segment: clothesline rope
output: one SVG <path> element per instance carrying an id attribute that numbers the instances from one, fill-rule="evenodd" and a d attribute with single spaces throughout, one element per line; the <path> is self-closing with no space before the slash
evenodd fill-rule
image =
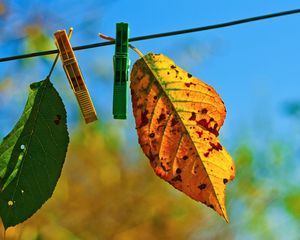
<path id="1" fill-rule="evenodd" d="M 151 39 L 171 36 L 190 33 L 203 31 L 227 27 L 251 22 L 278 17 L 295 14 L 300 13 L 300 9 L 296 9 L 287 11 L 270 14 L 242 19 L 228 22 L 211 25 L 194 28 L 187 29 L 162 33 L 154 34 L 131 38 L 130 37 L 129 42 L 139 41 Z M 37 52 L 7 57 L 0 58 L 0 62 L 12 61 L 13 60 L 29 58 L 48 55 L 59 53 L 57 49 L 54 50 L 43 51 Z M 74 51 L 100 47 L 105 46 L 111 45 L 115 43 L 113 40 L 109 42 L 105 42 L 90 44 L 79 46 L 73 48 Z"/>

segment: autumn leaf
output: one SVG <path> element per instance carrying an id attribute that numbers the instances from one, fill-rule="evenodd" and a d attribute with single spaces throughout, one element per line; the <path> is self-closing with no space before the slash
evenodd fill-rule
<path id="1" fill-rule="evenodd" d="M 152 167 L 157 175 L 195 200 L 205 204 L 219 213 L 228 222 L 228 218 L 225 207 L 225 184 L 234 179 L 235 171 L 233 160 L 219 141 L 218 136 L 226 115 L 226 110 L 223 102 L 215 90 L 210 86 L 178 67 L 172 60 L 161 54 L 149 53 L 135 63 L 131 73 L 131 86 L 132 102 L 139 142 L 145 154 L 149 159 Z"/>

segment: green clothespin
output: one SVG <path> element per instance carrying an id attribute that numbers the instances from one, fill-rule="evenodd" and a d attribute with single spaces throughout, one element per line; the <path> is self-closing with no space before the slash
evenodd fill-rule
<path id="1" fill-rule="evenodd" d="M 116 31 L 115 50 L 115 54 L 113 59 L 114 67 L 114 79 L 113 102 L 113 113 L 114 119 L 127 119 L 128 97 L 128 80 L 130 60 L 129 59 L 128 48 L 129 28 L 127 23 L 116 23 Z"/>

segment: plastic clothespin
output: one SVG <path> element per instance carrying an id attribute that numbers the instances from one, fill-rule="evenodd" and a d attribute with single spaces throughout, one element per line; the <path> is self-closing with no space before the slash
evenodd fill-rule
<path id="1" fill-rule="evenodd" d="M 69 39 L 65 30 L 60 30 L 54 33 L 55 43 L 60 52 L 60 56 L 62 61 L 64 70 L 66 74 L 72 89 L 76 97 L 80 107 L 82 113 L 86 123 L 89 123 L 97 120 L 96 112 L 92 101 L 90 97 L 88 89 L 85 83 L 77 61 L 70 43 Z"/>
<path id="2" fill-rule="evenodd" d="M 128 80 L 130 60 L 129 59 L 128 48 L 129 28 L 127 23 L 120 22 L 116 24 L 116 31 L 115 50 L 115 54 L 113 59 L 114 67 L 114 79 L 113 102 L 113 115 L 114 119 L 127 119 L 128 97 Z"/>

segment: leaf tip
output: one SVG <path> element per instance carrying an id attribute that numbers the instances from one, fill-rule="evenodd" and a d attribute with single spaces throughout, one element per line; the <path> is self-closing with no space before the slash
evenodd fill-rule
<path id="1" fill-rule="evenodd" d="M 229 223 L 229 218 L 226 212 L 227 211 L 223 212 L 223 215 L 222 216 L 226 223 Z"/>
<path id="2" fill-rule="evenodd" d="M 225 207 L 221 207 L 220 210 L 217 211 L 220 216 L 224 219 L 226 223 L 229 223 L 229 218 L 226 210 Z"/>

